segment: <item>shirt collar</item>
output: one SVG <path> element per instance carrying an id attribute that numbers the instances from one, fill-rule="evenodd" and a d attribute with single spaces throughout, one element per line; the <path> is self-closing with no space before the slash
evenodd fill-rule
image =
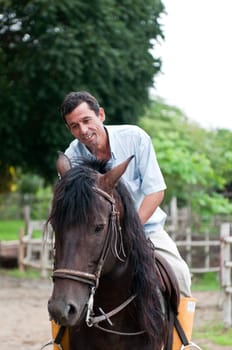
<path id="1" fill-rule="evenodd" d="M 105 124 L 104 126 L 105 130 L 108 136 L 108 138 L 110 149 L 111 155 L 111 159 L 116 160 L 116 156 L 112 149 L 112 140 L 113 136 L 111 132 L 110 128 L 108 128 Z"/>

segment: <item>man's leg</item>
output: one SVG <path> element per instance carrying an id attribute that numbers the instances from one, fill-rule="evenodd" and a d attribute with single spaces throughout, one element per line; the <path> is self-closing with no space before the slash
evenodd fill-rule
<path id="1" fill-rule="evenodd" d="M 180 255 L 180 254 L 175 243 L 167 233 L 164 229 L 156 232 L 151 232 L 148 236 L 154 245 L 156 250 L 166 259 L 173 269 L 179 284 L 181 296 L 187 297 L 191 297 L 191 278 L 189 269 L 186 263 Z"/>

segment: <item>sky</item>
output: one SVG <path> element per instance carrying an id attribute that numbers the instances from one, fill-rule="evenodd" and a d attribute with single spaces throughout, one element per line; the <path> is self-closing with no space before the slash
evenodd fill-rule
<path id="1" fill-rule="evenodd" d="M 189 119 L 197 121 L 201 126 L 208 129 L 223 128 L 232 130 L 232 26 L 232 22 L 231 18 L 232 10 L 232 0 L 162 0 L 166 8 L 167 15 L 163 15 L 160 21 L 163 26 L 165 36 L 165 40 L 155 47 L 155 55 L 160 56 L 163 62 L 162 71 L 155 79 L 155 94 L 164 98 L 167 103 L 176 106 L 182 110 Z"/>

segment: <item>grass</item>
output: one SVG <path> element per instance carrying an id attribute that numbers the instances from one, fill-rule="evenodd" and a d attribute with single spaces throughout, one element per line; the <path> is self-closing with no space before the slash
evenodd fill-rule
<path id="1" fill-rule="evenodd" d="M 201 329 L 197 330 L 193 330 L 193 339 L 200 339 L 209 340 L 215 344 L 223 346 L 232 346 L 232 328 L 225 328 L 223 324 L 218 322 L 218 320 L 215 320 L 215 321 L 205 324 Z"/>
<path id="2" fill-rule="evenodd" d="M 25 227 L 25 221 L 21 220 L 1 220 L 0 223 L 0 241 L 3 240 L 9 241 L 12 240 L 18 240 L 19 238 L 19 229 L 22 228 L 24 229 Z M 42 232 L 39 230 L 34 230 L 33 233 L 33 238 L 37 238 L 42 237 Z"/>
<path id="3" fill-rule="evenodd" d="M 19 230 L 20 228 L 24 228 L 25 224 L 23 220 L 1 220 L 0 223 L 0 240 L 18 240 L 19 236 Z"/>
<path id="4" fill-rule="evenodd" d="M 194 275 L 192 279 L 192 291 L 216 291 L 220 289 L 220 287 L 219 276 L 217 272 L 209 272 L 207 273 Z"/>
<path id="5" fill-rule="evenodd" d="M 19 271 L 19 269 L 15 268 L 13 269 L 0 269 L 0 276 L 8 276 L 18 278 L 32 279 L 36 279 L 40 278 L 40 270 L 38 270 L 31 268 L 26 269 L 24 272 Z"/>
<path id="6" fill-rule="evenodd" d="M 222 323 L 218 322 L 218 320 L 214 320 L 207 323 L 199 329 L 193 328 L 193 339 L 201 339 L 208 340 L 213 343 L 217 345 L 226 346 L 232 346 L 232 328 L 226 329 Z M 193 276 L 192 291 L 219 291 L 220 289 L 219 275 L 215 272 L 210 272 L 208 273 L 200 274 Z M 210 314 L 210 309 L 209 312 Z"/>

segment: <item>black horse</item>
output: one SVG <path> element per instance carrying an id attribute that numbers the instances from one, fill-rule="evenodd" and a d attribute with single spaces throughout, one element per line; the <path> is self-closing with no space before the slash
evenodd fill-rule
<path id="1" fill-rule="evenodd" d="M 154 250 L 145 237 L 144 231 L 131 198 L 125 186 L 120 179 L 127 167 L 132 157 L 109 171 L 106 166 L 106 162 L 100 161 L 84 162 L 79 166 L 72 168 L 67 157 L 60 153 L 57 163 L 57 169 L 61 177 L 55 188 L 51 211 L 48 221 L 52 226 L 55 234 L 55 253 L 53 279 L 54 283 L 53 292 L 48 304 L 49 315 L 58 324 L 69 328 L 69 350 L 76 350 L 156 350 L 160 350 L 166 342 L 168 324 L 165 312 L 165 306 L 160 290 L 160 282 L 154 264 Z"/>

